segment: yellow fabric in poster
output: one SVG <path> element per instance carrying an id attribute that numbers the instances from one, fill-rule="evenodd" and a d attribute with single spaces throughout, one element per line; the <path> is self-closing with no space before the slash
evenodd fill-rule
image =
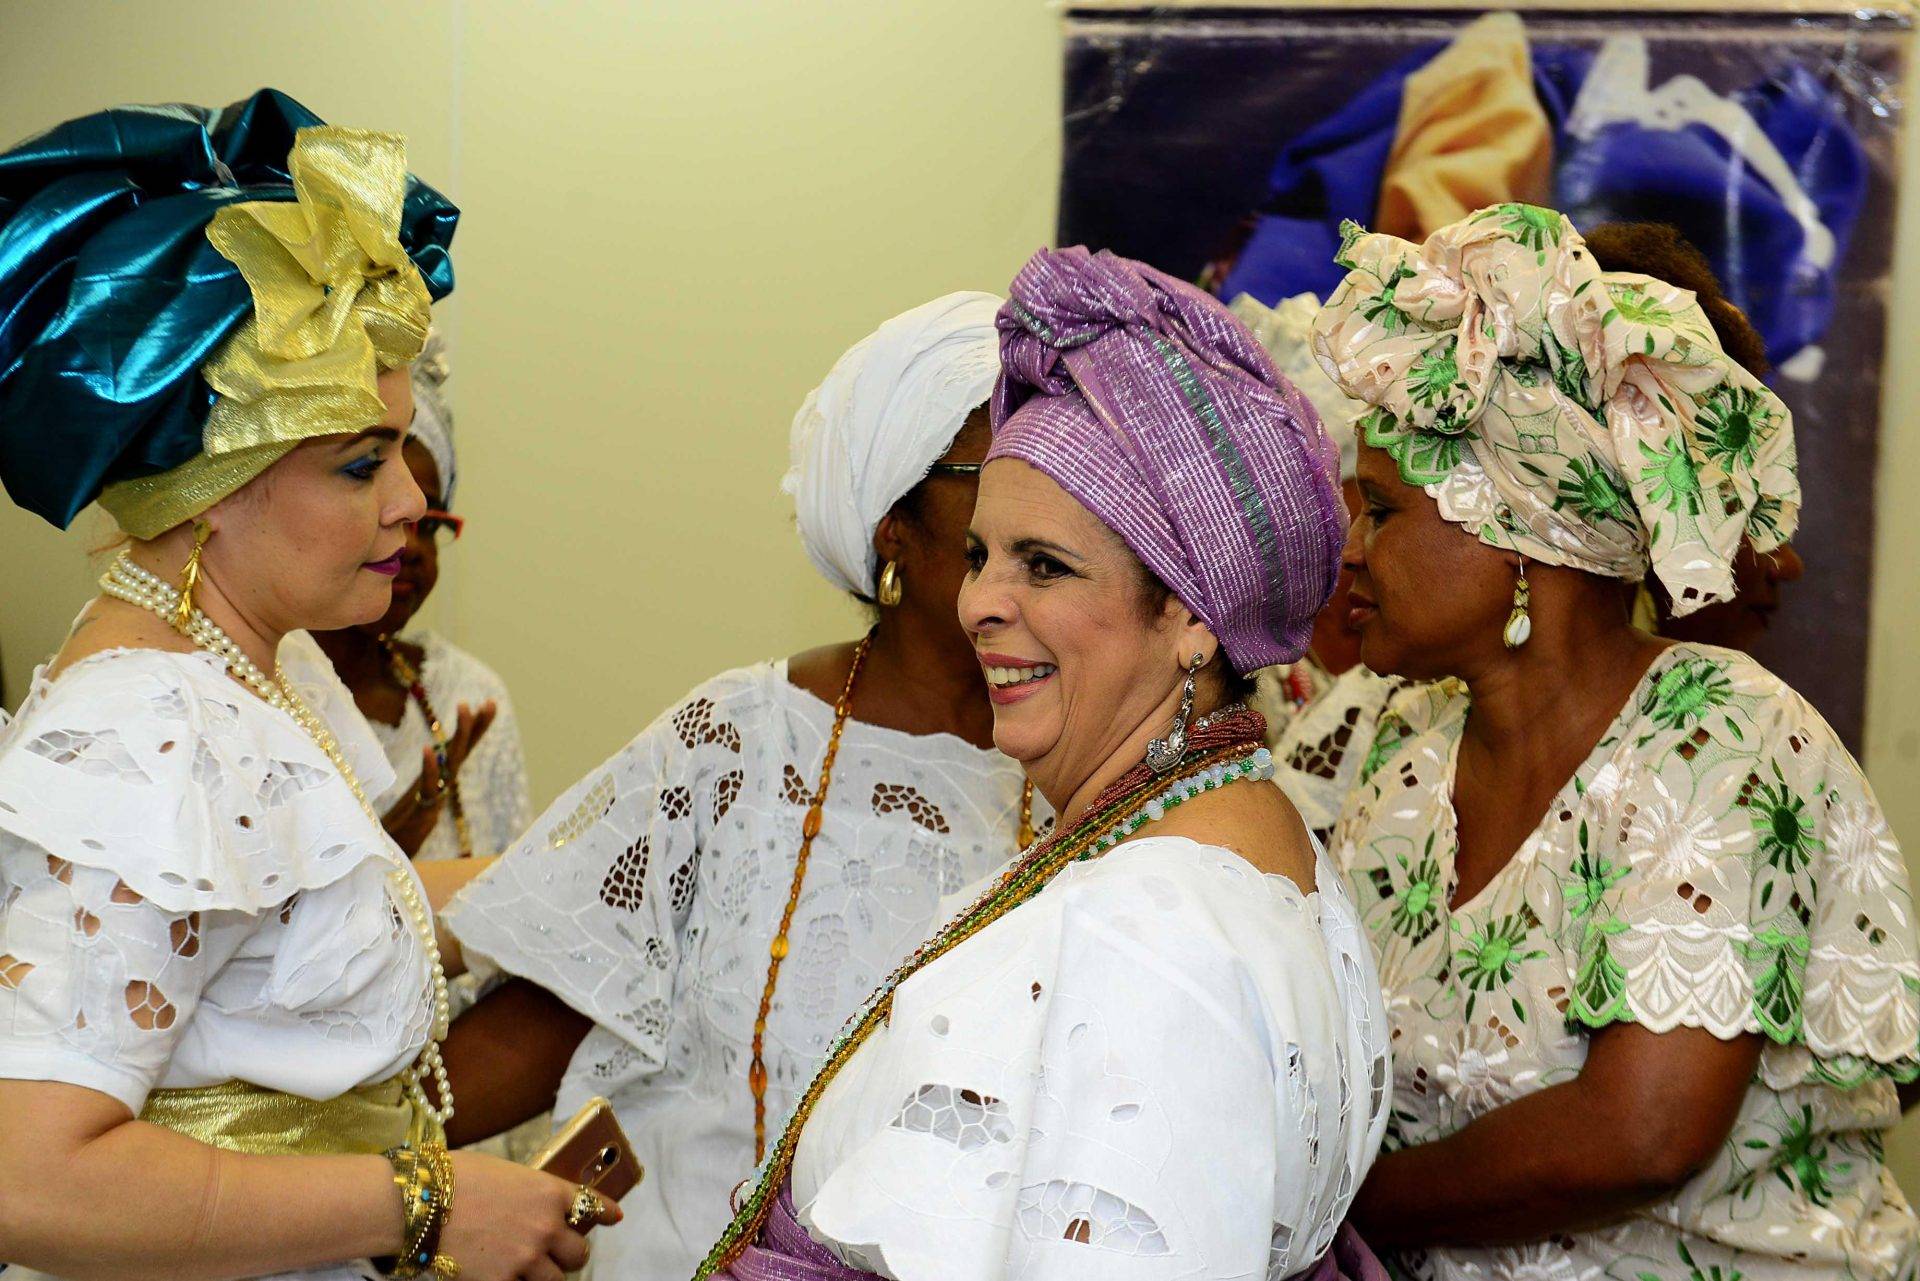
<path id="1" fill-rule="evenodd" d="M 1525 29 L 1519 17 L 1508 12 L 1485 15 L 1462 31 L 1448 48 L 1406 80 L 1396 135 L 1383 178 L 1374 229 L 1418 243 L 1436 230 L 1488 205 L 1512 202 L 1547 203 L 1552 151 L 1551 128 L 1534 90 Z"/>

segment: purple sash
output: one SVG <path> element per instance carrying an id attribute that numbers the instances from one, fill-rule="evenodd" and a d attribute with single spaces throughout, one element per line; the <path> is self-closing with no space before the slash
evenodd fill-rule
<path id="1" fill-rule="evenodd" d="M 758 1241 L 747 1247 L 726 1272 L 717 1275 L 727 1281 L 871 1281 L 875 1275 L 846 1265 L 808 1235 L 796 1221 L 790 1186 L 782 1189 Z M 1351 1226 L 1343 1223 L 1330 1247 L 1310 1269 L 1298 1275 L 1298 1281 L 1390 1281 L 1382 1264 Z"/>
<path id="2" fill-rule="evenodd" d="M 827 1248 L 814 1241 L 796 1221 L 790 1186 L 783 1187 L 757 1242 L 748 1246 L 726 1271 L 717 1276 L 732 1281 L 871 1281 L 873 1274 L 853 1268 L 838 1260 Z"/>
<path id="3" fill-rule="evenodd" d="M 1342 1223 L 1330 1247 L 1310 1269 L 1298 1275 L 1298 1281 L 1389 1281 L 1389 1275 L 1378 1258 L 1349 1223 Z"/>

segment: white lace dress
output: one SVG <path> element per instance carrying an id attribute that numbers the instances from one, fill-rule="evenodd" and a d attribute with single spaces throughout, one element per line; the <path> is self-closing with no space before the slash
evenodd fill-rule
<path id="1" fill-rule="evenodd" d="M 834 717 L 831 707 L 787 681 L 785 663 L 766 663 L 722 674 L 701 686 L 558 800 L 502 862 L 458 896 L 445 915 L 470 960 L 532 979 L 596 1021 L 562 1083 L 556 1113 L 565 1117 L 594 1094 L 611 1098 L 648 1176 L 624 1201 L 625 1222 L 596 1234 L 593 1276 L 617 1279 L 686 1278 L 725 1225 L 731 1189 L 751 1172 L 753 1104 L 747 1081 L 753 1025 L 807 810 Z M 856 722 L 847 724 L 768 1023 L 768 1128 L 775 1132 L 835 1031 L 878 981 L 940 924 L 939 899 L 989 875 L 1015 854 L 1023 776 L 1013 761 L 948 735 L 913 736 Z"/>
<path id="2" fill-rule="evenodd" d="M 849 1264 L 901 1281 L 1139 1281 L 1285 1278 L 1308 1269 L 1328 1247 L 1377 1150 L 1386 1122 L 1389 1058 L 1379 984 L 1355 911 L 1333 866 L 1321 857 L 1316 892 L 1304 895 L 1287 877 L 1262 874 L 1234 852 L 1180 837 L 1126 841 L 1098 860 L 1070 865 L 1042 893 L 907 980 L 894 995 L 891 1015 L 830 1084 L 803 1131 L 792 1175 L 798 1220 Z"/>
<path id="3" fill-rule="evenodd" d="M 1382 714 L 1392 694 L 1404 684 L 1399 678 L 1378 676 L 1361 664 L 1331 679 L 1308 703 L 1277 720 L 1269 711 L 1269 741 L 1276 761 L 1275 781 L 1292 800 L 1310 831 L 1323 843 L 1329 842 L 1350 791 L 1377 766 L 1378 755 L 1372 750 Z"/>
<path id="4" fill-rule="evenodd" d="M 319 1100 L 394 1076 L 417 1056 L 428 1034 L 431 1006 L 426 957 L 389 884 L 389 873 L 408 864 L 298 723 L 236 684 L 212 655 L 120 649 L 85 659 L 50 682 L 39 672 L 16 718 L 0 732 L 0 1078 L 64 1082 L 100 1091 L 138 1113 L 150 1090 L 243 1081 Z M 282 646 L 282 667 L 335 731 L 348 760 L 368 788 L 384 788 L 391 773 L 348 694 L 310 638 L 301 633 Z M 316 1281 L 376 1276 L 365 1263 L 298 1274 Z M 13 1268 L 7 1281 L 38 1275 Z"/>
<path id="5" fill-rule="evenodd" d="M 513 705 L 502 679 L 482 661 L 432 631 L 403 637 L 423 650 L 420 677 L 432 707 L 450 734 L 462 702 L 475 709 L 490 699 L 497 704 L 497 718 L 467 758 L 459 774 L 459 785 L 476 856 L 490 856 L 504 851 L 527 829 L 533 818 L 523 744 Z M 394 782 L 375 799 L 375 810 L 384 814 L 418 784 L 423 751 L 433 744 L 424 713 L 409 695 L 397 725 L 370 722 L 394 772 Z M 428 860 L 460 856 L 457 830 L 451 807 L 447 807 L 415 857 Z"/>

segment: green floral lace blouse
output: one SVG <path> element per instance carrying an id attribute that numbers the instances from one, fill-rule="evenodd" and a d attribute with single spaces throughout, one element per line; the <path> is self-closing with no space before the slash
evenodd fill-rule
<path id="1" fill-rule="evenodd" d="M 1588 1029 L 1631 1020 L 1658 1032 L 1684 1026 L 1767 1038 L 1759 1069 L 1722 1154 L 1678 1194 L 1610 1228 L 1515 1248 L 1434 1250 L 1396 1261 L 1413 1276 L 1613 1278 L 1617 1281 L 1752 1281 L 1765 1277 L 1910 1277 L 1920 1259 L 1920 1224 L 1882 1163 L 1883 1134 L 1899 1120 L 1894 1085 L 1920 1074 L 1920 973 L 1908 879 L 1900 851 L 1857 765 L 1816 711 L 1762 667 L 1737 652 L 1681 643 L 1665 651 L 1513 859 L 1472 900 L 1450 908 L 1456 842 L 1452 787 L 1469 697 L 1457 682 L 1407 689 L 1387 707 L 1335 836 L 1334 855 L 1348 874 L 1379 961 L 1392 1030 L 1396 1085 L 1388 1149 L 1438 1140 L 1504 1103 L 1577 1076 L 1585 1059 Z"/>

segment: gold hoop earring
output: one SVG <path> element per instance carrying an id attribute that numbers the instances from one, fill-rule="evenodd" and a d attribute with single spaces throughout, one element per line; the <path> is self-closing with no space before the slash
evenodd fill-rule
<path id="1" fill-rule="evenodd" d="M 212 533 L 210 523 L 203 519 L 194 523 L 194 544 L 183 570 L 179 592 L 179 601 L 172 620 L 177 630 L 184 632 L 188 629 L 194 612 L 193 593 L 199 581 L 202 551 Z"/>
<path id="2" fill-rule="evenodd" d="M 878 605 L 889 608 L 899 605 L 904 596 L 904 586 L 903 577 L 899 570 L 897 561 L 889 560 L 882 570 L 877 587 L 876 598 Z"/>
<path id="3" fill-rule="evenodd" d="M 1519 568 L 1518 577 L 1514 591 L 1512 611 L 1503 631 L 1503 641 L 1508 650 L 1518 649 L 1526 643 L 1531 634 L 1530 603 L 1530 589 L 1526 574 L 1525 563 L 1522 559 Z"/>

